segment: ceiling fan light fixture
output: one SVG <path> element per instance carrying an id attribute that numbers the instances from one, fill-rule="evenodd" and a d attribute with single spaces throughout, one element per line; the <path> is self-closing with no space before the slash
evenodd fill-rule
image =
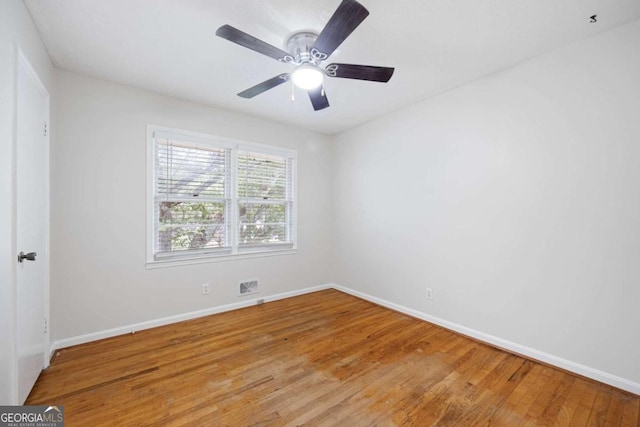
<path id="1" fill-rule="evenodd" d="M 369 11 L 356 0 L 342 0 L 333 14 L 320 33 L 308 30 L 297 31 L 289 35 L 284 44 L 284 50 L 263 41 L 227 24 L 217 28 L 216 35 L 231 42 L 274 59 L 291 67 L 296 66 L 291 73 L 283 73 L 262 82 L 239 93 L 238 96 L 249 99 L 285 83 L 291 80 L 291 97 L 294 101 L 295 86 L 307 91 L 315 112 L 330 107 L 323 85 L 325 73 L 328 77 L 387 83 L 393 74 L 395 68 L 353 64 L 334 63 L 326 66 L 319 66 L 322 62 L 328 59 L 336 50 L 363 21 L 369 15 Z"/>
<path id="2" fill-rule="evenodd" d="M 304 90 L 309 90 L 317 88 L 323 83 L 324 75 L 323 71 L 318 67 L 308 63 L 304 63 L 296 68 L 291 75 L 291 79 L 296 86 Z"/>

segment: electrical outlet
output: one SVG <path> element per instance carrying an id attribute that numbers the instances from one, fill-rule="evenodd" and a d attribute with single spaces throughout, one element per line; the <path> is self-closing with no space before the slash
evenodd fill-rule
<path id="1" fill-rule="evenodd" d="M 209 285 L 210 284 L 206 283 L 202 285 L 202 295 L 206 295 L 209 294 L 210 288 L 209 290 Z"/>
<path id="2" fill-rule="evenodd" d="M 426 291 L 426 296 L 427 300 L 433 300 L 433 290 L 431 288 L 427 288 Z"/>

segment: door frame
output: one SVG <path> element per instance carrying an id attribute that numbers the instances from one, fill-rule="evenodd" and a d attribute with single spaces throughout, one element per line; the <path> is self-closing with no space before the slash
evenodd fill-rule
<path id="1" fill-rule="evenodd" d="M 20 95 L 18 91 L 18 80 L 22 68 L 26 71 L 36 86 L 41 95 L 45 98 L 45 120 L 47 124 L 44 147 L 45 165 L 45 220 L 44 227 L 45 231 L 44 242 L 45 252 L 41 259 L 44 265 L 43 302 L 43 321 L 47 321 L 47 328 L 43 336 L 42 348 L 43 352 L 43 368 L 48 368 L 51 354 L 50 334 L 50 191 L 50 96 L 48 91 L 23 50 L 18 45 L 14 43 L 14 62 L 15 66 L 14 75 L 14 110 L 13 125 L 12 186 L 12 206 L 13 224 L 11 237 L 13 252 L 16 257 L 18 249 L 17 228 L 17 188 L 18 166 L 17 162 L 18 152 L 18 99 Z M 18 355 L 17 351 L 18 323 L 18 292 L 17 288 L 18 278 L 17 266 L 14 265 L 14 275 L 12 279 L 13 295 L 13 370 L 14 374 L 13 383 L 13 390 L 14 400 L 18 400 Z M 17 405 L 24 402 L 16 402 Z"/>

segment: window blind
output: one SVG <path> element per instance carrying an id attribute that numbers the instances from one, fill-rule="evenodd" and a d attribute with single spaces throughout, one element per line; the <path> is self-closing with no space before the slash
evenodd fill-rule
<path id="1" fill-rule="evenodd" d="M 160 255 L 186 251 L 197 252 L 230 247 L 229 233 L 230 189 L 230 150 L 225 148 L 191 146 L 183 142 L 166 138 L 156 138 L 155 175 L 155 217 L 156 231 L 155 252 Z"/>

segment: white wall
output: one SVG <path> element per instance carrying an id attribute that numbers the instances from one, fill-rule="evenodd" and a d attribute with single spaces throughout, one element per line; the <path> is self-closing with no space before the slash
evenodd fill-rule
<path id="1" fill-rule="evenodd" d="M 14 357 L 15 335 L 15 311 L 16 295 L 15 291 L 16 265 L 15 257 L 17 253 L 14 231 L 14 203 L 13 198 L 15 163 L 14 133 L 15 119 L 16 62 L 15 49 L 17 45 L 29 60 L 45 86 L 50 89 L 52 77 L 52 64 L 27 11 L 22 1 L 0 1 L 0 344 L 0 404 L 15 404 L 17 400 L 15 384 L 15 362 Z"/>
<path id="2" fill-rule="evenodd" d="M 242 301 L 237 295 L 237 280 L 259 277 L 262 297 L 330 282 L 329 261 L 330 240 L 327 232 L 330 218 L 330 146 L 328 137 L 221 110 L 181 101 L 120 85 L 57 70 L 53 108 L 52 193 L 52 338 L 57 341 L 128 325 Z M 145 262 L 146 127 L 148 123 L 298 150 L 299 235 L 297 254 L 146 270 Z M 211 293 L 205 297 L 201 293 L 202 283 L 210 283 Z"/>
<path id="3" fill-rule="evenodd" d="M 336 197 L 336 282 L 355 290 L 635 382 L 640 383 L 640 145 L 640 20 L 576 43 L 503 72 L 462 87 L 337 136 L 334 190 Z M 425 290 L 428 286 L 434 289 L 434 301 L 426 301 Z"/>

